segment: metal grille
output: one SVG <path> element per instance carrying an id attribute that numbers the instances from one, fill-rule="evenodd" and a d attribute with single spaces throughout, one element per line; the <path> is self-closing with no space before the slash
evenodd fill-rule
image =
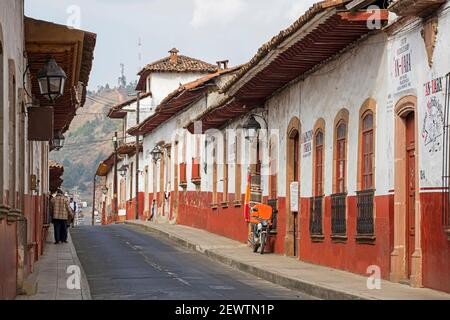
<path id="1" fill-rule="evenodd" d="M 442 178 L 443 187 L 442 208 L 442 221 L 444 228 L 450 228 L 450 195 L 449 191 L 450 183 L 450 145 L 449 147 L 450 139 L 449 124 L 450 110 L 450 72 L 446 77 L 445 97 L 444 112 L 444 124 L 443 145 Z"/>
<path id="2" fill-rule="evenodd" d="M 332 235 L 346 235 L 346 201 L 347 193 L 339 193 L 337 194 L 331 195 L 332 222 Z"/>
<path id="3" fill-rule="evenodd" d="M 365 190 L 357 192 L 357 207 L 358 211 L 357 218 L 357 235 L 374 235 L 374 219 L 373 214 L 374 194 L 374 190 Z"/>
<path id="4" fill-rule="evenodd" d="M 310 198 L 310 234 L 313 235 L 323 235 L 322 224 L 323 201 L 323 196 L 318 196 L 320 197 L 314 197 Z"/>

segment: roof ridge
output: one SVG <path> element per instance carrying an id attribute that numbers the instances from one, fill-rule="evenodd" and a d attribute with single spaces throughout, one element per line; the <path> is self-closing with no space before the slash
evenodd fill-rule
<path id="1" fill-rule="evenodd" d="M 179 60 L 177 61 L 184 60 L 189 60 L 184 62 L 191 62 L 198 63 L 202 65 L 197 68 L 192 68 L 201 71 L 209 71 L 213 72 L 217 70 L 218 66 L 197 58 L 185 55 L 179 54 L 177 56 Z M 138 75 L 141 75 L 146 71 L 153 68 L 157 69 L 157 66 L 161 64 L 167 63 L 173 66 L 177 66 L 180 64 L 179 62 L 175 64 L 170 62 L 171 58 L 171 56 L 167 56 L 147 64 L 139 71 Z M 188 67 L 186 67 L 186 71 L 190 71 Z M 169 71 L 173 71 L 171 70 L 166 70 Z M 163 66 L 160 67 L 163 68 Z"/>

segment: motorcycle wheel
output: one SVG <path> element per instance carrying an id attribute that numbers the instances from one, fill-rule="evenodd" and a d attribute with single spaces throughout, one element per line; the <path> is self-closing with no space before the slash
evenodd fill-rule
<path id="1" fill-rule="evenodd" d="M 262 232 L 260 236 L 260 245 L 261 249 L 260 250 L 260 254 L 264 254 L 264 251 L 266 239 L 266 233 L 264 232 Z"/>
<path id="2" fill-rule="evenodd" d="M 253 248 L 253 252 L 255 253 L 257 252 L 259 248 L 258 241 L 259 239 L 254 236 L 256 235 L 252 235 L 253 240 L 252 244 Z"/>

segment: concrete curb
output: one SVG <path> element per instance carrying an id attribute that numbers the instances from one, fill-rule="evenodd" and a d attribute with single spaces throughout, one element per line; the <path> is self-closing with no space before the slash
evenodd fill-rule
<path id="1" fill-rule="evenodd" d="M 332 300 L 370 300 L 374 298 L 359 295 L 332 288 L 307 281 L 291 278 L 278 274 L 275 272 L 266 270 L 250 264 L 231 258 L 212 249 L 207 249 L 186 239 L 178 236 L 172 233 L 161 230 L 150 225 L 145 225 L 131 221 L 126 221 L 125 224 L 135 226 L 145 230 L 170 239 L 179 245 L 203 254 L 212 260 L 229 266 L 240 271 L 254 275 L 260 278 L 284 287 L 304 293 L 321 299 Z"/>
<path id="2" fill-rule="evenodd" d="M 81 274 L 81 291 L 82 299 L 85 300 L 92 300 L 89 284 L 87 280 L 87 277 L 82 265 L 77 255 L 76 250 L 73 243 L 70 232 L 69 228 L 68 233 L 69 240 L 68 242 L 70 246 L 70 250 L 75 264 L 79 266 Z"/>

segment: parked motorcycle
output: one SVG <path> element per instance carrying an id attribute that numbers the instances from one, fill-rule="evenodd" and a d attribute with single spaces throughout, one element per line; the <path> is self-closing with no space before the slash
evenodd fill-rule
<path id="1" fill-rule="evenodd" d="M 252 246 L 255 253 L 260 249 L 260 254 L 264 254 L 265 247 L 272 223 L 272 207 L 270 206 L 258 203 L 254 205 L 251 209 L 251 219 L 250 221 L 252 225 L 252 234 L 249 240 Z"/>

